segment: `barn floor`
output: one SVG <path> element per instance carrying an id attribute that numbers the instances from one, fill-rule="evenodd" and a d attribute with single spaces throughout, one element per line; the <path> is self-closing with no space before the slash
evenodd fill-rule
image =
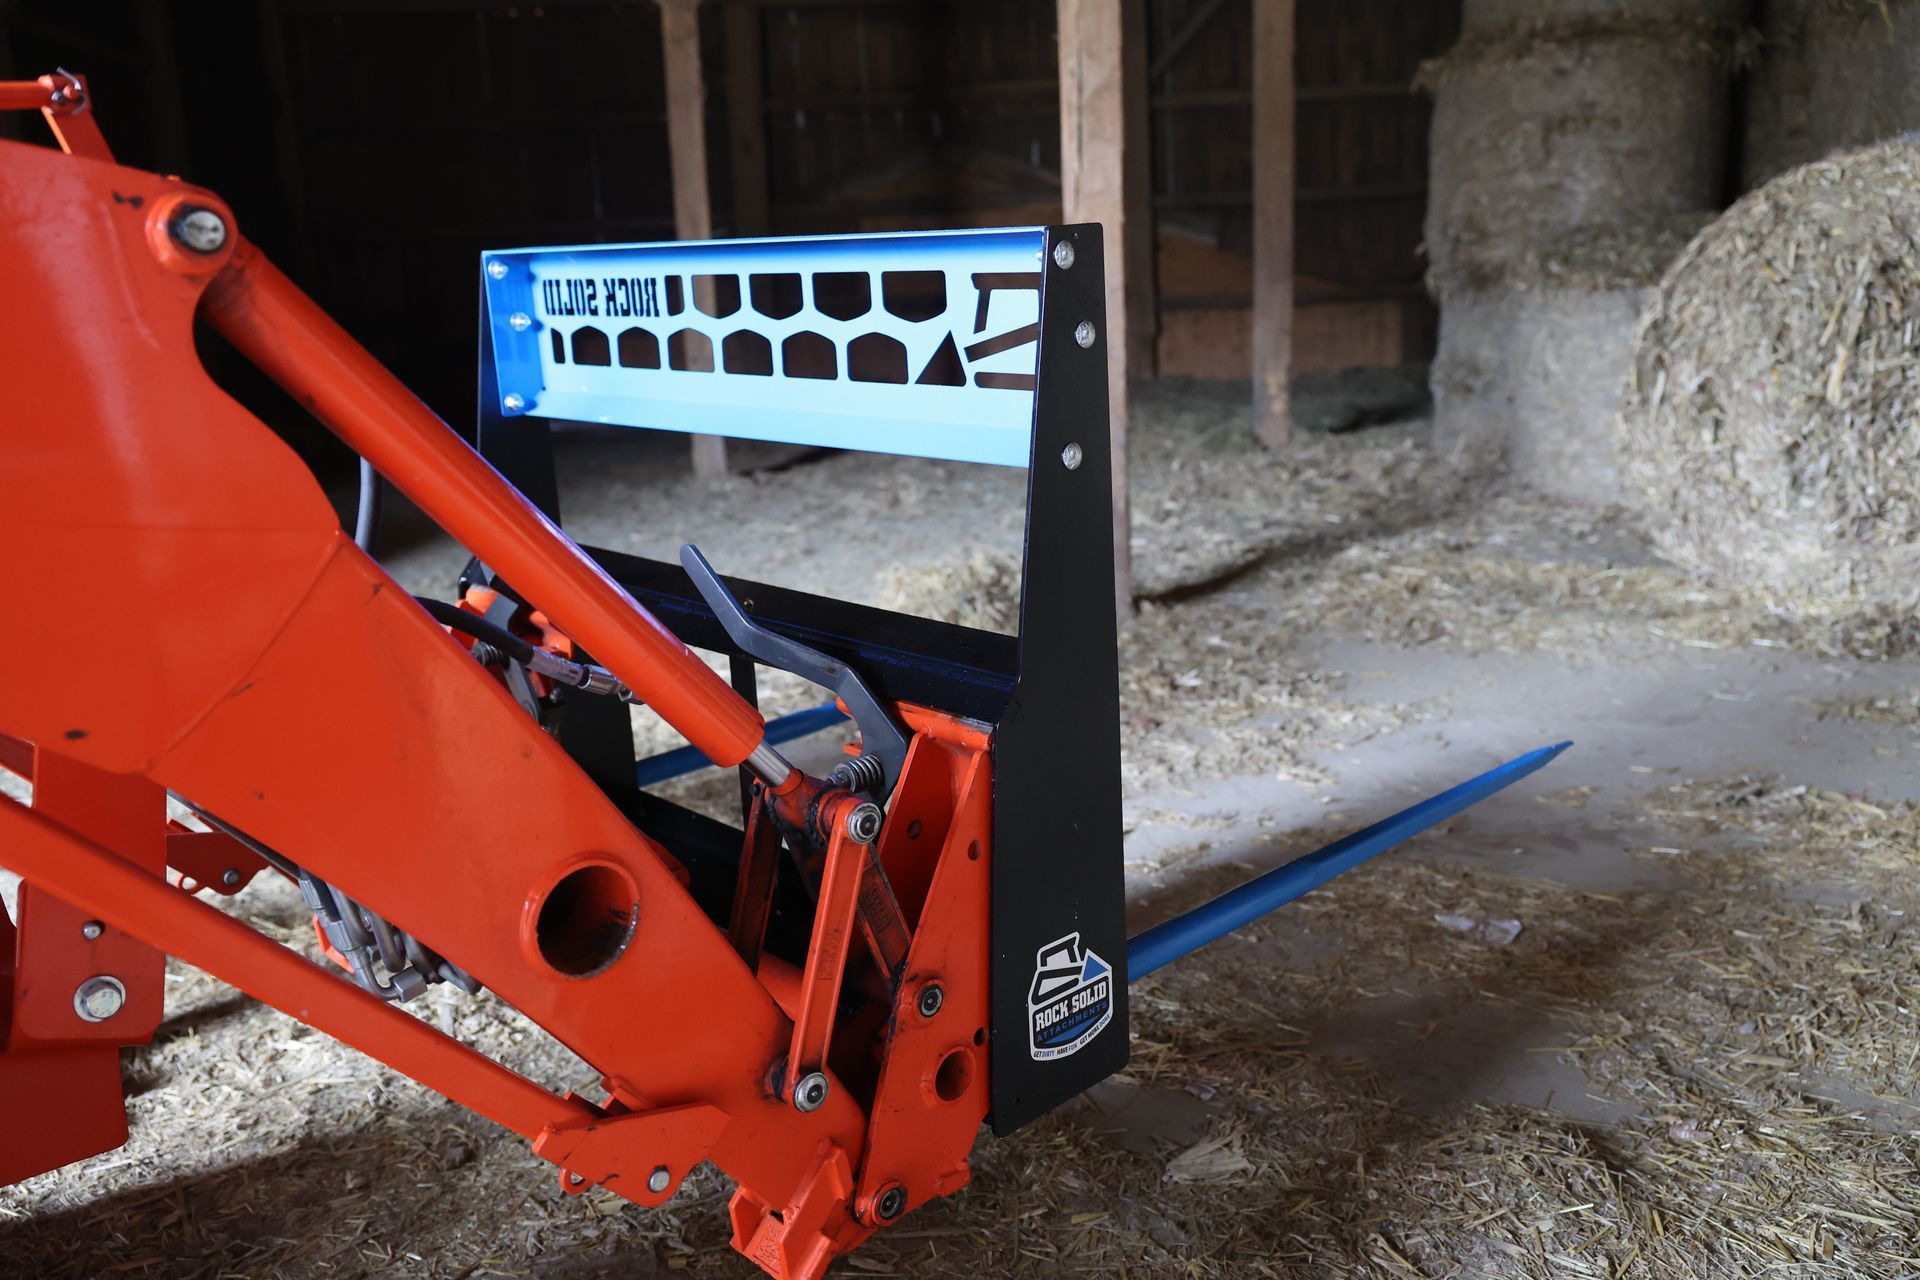
<path id="1" fill-rule="evenodd" d="M 1122 641 L 1128 877 L 1140 926 L 1533 746 L 1572 737 L 1577 748 L 1509 793 L 1137 987 L 1131 1069 L 1013 1139 L 980 1141 L 972 1187 L 888 1230 L 835 1274 L 1436 1277 L 1920 1275 L 1920 1153 L 1916 1149 L 1920 910 L 1920 631 L 1891 613 L 1808 615 L 1689 582 L 1645 549 L 1623 522 L 1450 471 L 1431 460 L 1419 418 L 1340 435 L 1307 434 L 1283 461 L 1249 446 L 1242 396 L 1203 387 L 1159 387 L 1135 414 L 1136 558 L 1150 601 Z M 517 1140 L 194 972 L 174 970 L 169 1023 L 128 1061 L 134 1138 L 123 1150 L 0 1193 L 0 1274 L 44 1276 L 750 1276 L 725 1246 L 725 1181 L 698 1174 L 664 1213 L 596 1193 L 572 1200 Z M 661 555 L 691 535 L 721 569 L 992 625 L 1008 622 L 1020 473 L 863 457 L 813 459 L 696 489 L 672 447 L 582 434 L 562 454 L 571 528 L 583 539 Z M 593 1075 L 497 1002 L 436 993 L 424 1015 L 556 1087 L 586 1084 Z M 442 591 L 462 556 L 398 521 L 392 567 L 409 588 Z M 289 943 L 309 936 L 293 892 L 260 885 L 235 908 Z M 1373 391 L 1342 383 L 1316 391 L 1333 418 Z M 728 784 L 710 777 L 679 784 L 694 804 L 724 805 Z M 801 704 L 803 690 L 773 687 L 773 710 Z"/>

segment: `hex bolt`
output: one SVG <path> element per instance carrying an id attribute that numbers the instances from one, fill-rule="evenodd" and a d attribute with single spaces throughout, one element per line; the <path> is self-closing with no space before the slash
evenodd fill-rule
<path id="1" fill-rule="evenodd" d="M 666 1192 L 671 1184 L 671 1175 L 669 1169 L 664 1165 L 656 1168 L 650 1175 L 646 1184 L 650 1192 L 657 1194 Z"/>
<path id="2" fill-rule="evenodd" d="M 1061 455 L 1062 462 L 1067 470 L 1076 470 L 1081 466 L 1084 456 L 1082 448 L 1079 444 L 1071 442 L 1063 448 Z"/>
<path id="3" fill-rule="evenodd" d="M 492 279 L 497 281 L 505 278 L 508 273 L 508 267 L 504 260 L 498 259 L 491 259 L 486 266 L 486 273 Z"/>
<path id="4" fill-rule="evenodd" d="M 1075 327 L 1074 338 L 1078 345 L 1084 349 L 1092 347 L 1097 335 L 1096 329 L 1091 321 L 1082 321 Z"/>
<path id="5" fill-rule="evenodd" d="M 230 889 L 238 887 L 241 883 L 242 877 L 237 869 L 229 868 L 223 874 L 221 880 L 223 886 Z"/>
<path id="6" fill-rule="evenodd" d="M 514 332 L 525 332 L 532 327 L 533 321 L 529 314 L 523 311 L 517 311 L 508 316 L 508 325 Z"/>
<path id="7" fill-rule="evenodd" d="M 523 396 L 518 393 L 508 393 L 503 398 L 502 403 L 507 412 L 518 413 L 526 409 L 526 402 Z"/>
<path id="8" fill-rule="evenodd" d="M 792 1100 L 796 1109 L 803 1113 L 811 1113 L 823 1105 L 829 1095 L 829 1081 L 823 1073 L 815 1072 L 802 1077 L 795 1085 Z"/>
<path id="9" fill-rule="evenodd" d="M 855 807 L 848 816 L 846 826 L 847 836 L 857 844 L 871 844 L 880 832 L 883 821 L 883 813 L 879 806 L 867 801 Z"/>
<path id="10" fill-rule="evenodd" d="M 1074 248 L 1071 242 L 1063 239 L 1056 242 L 1053 249 L 1053 258 L 1059 268 L 1064 270 L 1072 267 L 1075 261 L 1076 256 Z"/>
<path id="11" fill-rule="evenodd" d="M 169 234 L 175 242 L 192 252 L 205 255 L 217 252 L 227 241 L 227 226 L 220 214 L 209 208 L 197 205 L 183 205 L 169 222 Z"/>
<path id="12" fill-rule="evenodd" d="M 82 925 L 81 931 L 84 938 L 89 941 L 98 939 L 104 934 L 105 928 L 104 924 L 98 920 L 89 920 Z"/>
<path id="13" fill-rule="evenodd" d="M 920 992 L 917 1004 L 918 1010 L 922 1017 L 931 1018 L 938 1014 L 944 1004 L 944 993 L 942 987 L 936 983 L 928 983 Z"/>
<path id="14" fill-rule="evenodd" d="M 118 1014 L 124 1006 L 126 995 L 125 987 L 118 979 L 108 975 L 100 975 L 88 979 L 81 983 L 74 993 L 74 1006 L 76 1014 L 83 1020 L 92 1023 L 103 1022 Z"/>
<path id="15" fill-rule="evenodd" d="M 877 1214 L 883 1221 L 891 1221 L 898 1218 L 905 1209 L 907 1197 L 904 1188 L 897 1184 L 891 1184 L 877 1197 L 875 1206 Z"/>

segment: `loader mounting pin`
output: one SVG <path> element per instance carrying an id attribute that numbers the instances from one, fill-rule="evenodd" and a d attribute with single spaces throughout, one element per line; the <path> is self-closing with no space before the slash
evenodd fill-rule
<path id="1" fill-rule="evenodd" d="M 798 1111 L 810 1114 L 824 1104 L 829 1092 L 829 1083 L 826 1076 L 818 1071 L 802 1077 L 795 1085 L 792 1098 L 793 1104 Z"/>
<path id="2" fill-rule="evenodd" d="M 846 826 L 848 836 L 855 844 L 870 845 L 880 832 L 884 815 L 878 805 L 868 802 L 857 806 L 848 815 Z"/>
<path id="3" fill-rule="evenodd" d="M 904 1188 L 897 1184 L 890 1184 L 878 1197 L 875 1205 L 878 1216 L 885 1221 L 891 1221 L 899 1217 L 906 1207 L 906 1194 Z"/>
<path id="4" fill-rule="evenodd" d="M 1072 267 L 1076 257 L 1074 247 L 1070 241 L 1062 239 L 1056 242 L 1053 251 L 1053 257 L 1058 267 L 1064 270 Z"/>
<path id="5" fill-rule="evenodd" d="M 124 1006 L 126 995 L 125 987 L 118 979 L 106 974 L 86 979 L 75 991 L 74 1006 L 76 1014 L 84 1021 L 97 1023 L 105 1021 L 119 1013 Z"/>
<path id="6" fill-rule="evenodd" d="M 944 991 L 937 983 L 930 983 L 920 991 L 917 1008 L 922 1017 L 931 1018 L 938 1014 L 944 1004 Z"/>
<path id="7" fill-rule="evenodd" d="M 182 206 L 169 223 L 168 230 L 174 241 L 189 251 L 203 255 L 215 254 L 226 243 L 228 231 L 226 223 L 219 213 L 204 206 L 188 204 Z"/>

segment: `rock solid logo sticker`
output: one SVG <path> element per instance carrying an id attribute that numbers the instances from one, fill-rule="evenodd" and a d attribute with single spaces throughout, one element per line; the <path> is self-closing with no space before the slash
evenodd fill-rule
<path id="1" fill-rule="evenodd" d="M 1113 1011 L 1112 970 L 1102 959 L 1082 946 L 1078 931 L 1039 948 L 1036 954 L 1036 969 L 1028 1001 L 1031 1057 L 1038 1062 L 1070 1056 L 1091 1041 L 1110 1023 Z"/>

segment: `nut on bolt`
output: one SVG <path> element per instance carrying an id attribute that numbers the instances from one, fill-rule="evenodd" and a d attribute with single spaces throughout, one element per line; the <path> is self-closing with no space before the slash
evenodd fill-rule
<path id="1" fill-rule="evenodd" d="M 857 806 L 849 813 L 846 824 L 847 835 L 854 843 L 870 845 L 880 832 L 883 822 L 883 812 L 877 804 L 866 802 Z"/>
<path id="2" fill-rule="evenodd" d="M 917 1003 L 918 1011 L 922 1017 L 931 1018 L 938 1014 L 944 1003 L 944 991 L 938 983 L 928 983 L 920 992 Z"/>
<path id="3" fill-rule="evenodd" d="M 826 1101 L 829 1093 L 829 1083 L 825 1074 L 814 1072 L 802 1077 L 795 1085 L 792 1098 L 793 1104 L 799 1112 L 808 1113 L 815 1111 Z"/>

